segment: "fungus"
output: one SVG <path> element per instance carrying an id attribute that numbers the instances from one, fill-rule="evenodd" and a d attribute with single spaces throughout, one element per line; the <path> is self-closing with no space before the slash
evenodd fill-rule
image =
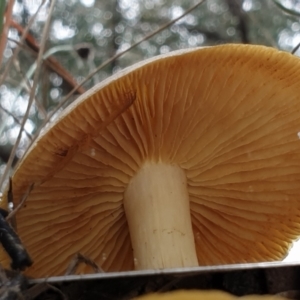
<path id="1" fill-rule="evenodd" d="M 215 290 L 205 290 L 201 291 L 191 290 L 183 291 L 185 290 L 176 291 L 160 294 L 151 294 L 144 296 L 139 297 L 133 299 L 138 300 L 192 300 L 232 300 L 236 299 L 251 300 L 283 300 L 286 299 L 278 296 L 266 295 L 250 295 L 239 297 L 230 294 L 226 292 Z"/>
<path id="2" fill-rule="evenodd" d="M 35 185 L 23 207 L 16 215 L 18 232 L 34 261 L 27 275 L 38 277 L 63 274 L 72 258 L 78 251 L 92 259 L 106 271 L 116 271 L 136 269 L 153 269 L 279 260 L 285 256 L 292 242 L 300 233 L 300 141 L 298 135 L 300 128 L 300 60 L 287 53 L 260 46 L 225 45 L 209 48 L 180 50 L 145 61 L 122 71 L 101 83 L 74 102 L 34 144 L 17 167 L 12 177 L 14 202 L 16 206 L 31 185 Z M 1 207 L 8 207 L 5 192 Z M 79 272 L 89 272 L 83 266 Z M 0 254 L 1 262 L 5 261 L 4 255 Z"/>

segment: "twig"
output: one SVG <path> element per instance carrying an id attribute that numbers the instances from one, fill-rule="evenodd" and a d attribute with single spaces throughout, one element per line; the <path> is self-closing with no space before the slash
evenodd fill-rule
<path id="1" fill-rule="evenodd" d="M 20 74 L 23 79 L 22 80 L 21 84 L 19 84 L 19 87 L 18 92 L 16 98 L 16 100 L 21 93 L 24 84 L 25 89 L 26 87 L 29 94 L 32 89 L 32 86 L 30 82 L 30 78 L 24 74 L 19 65 L 19 64 L 16 63 L 15 68 L 16 66 L 16 69 Z M 34 98 L 35 104 L 40 114 L 44 117 L 48 116 L 47 115 L 47 111 L 46 110 L 36 97 Z"/>
<path id="2" fill-rule="evenodd" d="M 66 103 L 76 90 L 85 83 L 89 80 L 98 72 L 110 63 L 120 57 L 140 44 L 145 41 L 149 39 L 170 26 L 190 13 L 200 5 L 204 3 L 205 1 L 206 0 L 201 0 L 198 2 L 193 6 L 187 10 L 180 16 L 168 22 L 156 30 L 135 43 L 125 50 L 115 55 L 111 58 L 106 61 L 98 67 L 91 73 L 79 84 L 62 99 L 59 104 L 48 116 L 44 121 L 38 130 L 37 130 L 33 139 L 29 145 L 25 153 L 27 152 L 31 145 L 37 138 L 39 136 L 40 132 L 44 126 L 48 123 L 57 111 Z"/>
<path id="3" fill-rule="evenodd" d="M 7 176 L 12 164 L 13 158 L 15 154 L 17 148 L 20 142 L 22 134 L 23 129 L 29 115 L 29 112 L 33 102 L 36 90 L 38 84 L 43 55 L 48 36 L 48 34 L 50 27 L 52 13 L 56 2 L 56 0 L 52 0 L 49 11 L 48 17 L 45 24 L 42 34 L 42 39 L 40 47 L 40 51 L 38 55 L 37 62 L 37 68 L 34 76 L 33 83 L 26 111 L 22 121 L 18 136 L 14 145 L 9 159 L 6 165 L 3 175 L 0 180 L 0 190 L 2 186 L 4 181 Z"/>
<path id="4" fill-rule="evenodd" d="M 184 17 L 196 8 L 206 0 L 201 0 L 196 4 L 186 11 L 180 16 L 168 22 L 153 32 L 132 45 L 127 49 L 115 55 L 111 58 L 106 61 L 98 67 L 90 74 L 76 87 L 67 95 L 64 98 L 52 113 L 50 113 L 48 117 L 48 122 L 54 114 L 66 103 L 69 98 L 75 91 L 79 86 L 81 86 L 89 80 L 98 72 L 110 63 L 120 57 L 134 48 L 146 40 L 147 40 L 154 36 L 158 33 L 162 31 L 178 21 Z"/>
<path id="5" fill-rule="evenodd" d="M 281 2 L 277 0 L 273 0 L 273 3 L 280 9 L 286 13 L 296 17 L 299 17 L 300 15 L 300 13 L 294 9 L 290 9 L 284 6 Z"/>
<path id="6" fill-rule="evenodd" d="M 0 44 L 0 64 L 1 66 L 3 55 L 3 53 L 6 46 L 6 43 L 11 19 L 14 2 L 16 0 L 11 0 L 8 2 L 7 9 L 5 15 L 5 22 L 3 26 L 1 35 Z M 3 3 L 0 5 L 4 5 Z"/>
<path id="7" fill-rule="evenodd" d="M 77 87 L 77 83 L 69 72 L 53 57 L 51 56 L 45 59 L 45 64 L 48 68 L 56 73 L 63 78 L 64 81 L 69 84 L 71 88 Z M 39 45 L 31 34 L 27 33 L 26 32 L 25 39 L 28 45 L 35 53 L 39 52 L 40 47 Z M 24 30 L 22 26 L 17 23 L 13 21 L 12 20 L 11 26 L 15 28 L 20 34 L 24 34 Z M 80 94 L 84 94 L 85 90 L 83 87 L 79 87 L 77 91 Z M 72 48 L 74 51 L 74 46 Z M 70 45 L 69 48 L 71 48 L 71 47 Z"/>
<path id="8" fill-rule="evenodd" d="M 20 50 L 20 47 L 17 47 L 8 61 L 0 79 L 0 86 L 2 85 L 10 69 L 12 63 L 16 58 Z M 30 19 L 27 26 L 24 31 L 19 42 L 21 44 L 23 43 L 27 33 L 29 30 L 40 10 L 44 4 L 45 4 L 46 0 L 43 0 L 42 2 L 35 13 Z"/>
<path id="9" fill-rule="evenodd" d="M 296 46 L 296 48 L 295 46 L 291 52 L 291 54 L 295 54 L 300 47 L 300 41 Z"/>
<path id="10" fill-rule="evenodd" d="M 31 184 L 28 189 L 23 196 L 20 202 L 17 206 L 17 207 L 12 210 L 6 218 L 6 221 L 10 221 L 23 206 L 25 202 L 28 197 L 28 196 L 32 190 L 34 186 L 34 184 Z M 11 180 L 10 183 L 11 185 Z"/>
<path id="11" fill-rule="evenodd" d="M 59 64 L 59 62 L 54 59 L 51 55 L 59 51 L 76 51 L 75 47 L 70 45 L 60 46 L 54 47 L 48 50 L 43 56 L 44 64 L 51 70 L 52 70 L 62 77 L 65 82 L 69 84 L 72 88 L 77 84 L 70 74 Z M 27 87 L 27 91 L 31 91 L 31 84 L 29 80 L 33 75 L 35 71 L 37 66 L 37 62 L 35 62 L 29 69 L 25 76 L 17 63 L 15 66 L 18 72 L 22 75 L 23 79 L 21 83 L 19 83 L 19 87 L 17 91 L 18 96 L 21 93 L 22 89 Z M 29 51 L 34 55 L 38 55 L 37 54 L 34 47 L 30 47 L 26 44 L 22 44 L 18 41 L 11 38 L 7 39 L 15 43 L 19 46 Z M 41 103 L 35 98 L 35 103 L 38 109 L 41 114 L 45 119 L 47 116 L 47 112 Z M 85 90 L 82 86 L 77 92 L 81 94 L 85 92 Z"/>
<path id="12" fill-rule="evenodd" d="M 92 267 L 95 273 L 102 273 L 104 272 L 94 261 L 89 258 L 85 256 L 80 253 L 77 253 L 73 258 L 70 263 L 65 273 L 65 275 L 71 275 L 75 274 L 76 270 L 81 262 Z"/>
<path id="13" fill-rule="evenodd" d="M 15 122 L 16 123 L 20 125 L 21 125 L 21 123 L 16 116 L 12 115 L 14 114 L 10 112 L 6 109 L 0 104 L 0 109 L 4 111 L 5 113 L 13 118 Z M 32 136 L 24 127 L 24 131 L 27 136 L 30 140 L 32 140 Z"/>

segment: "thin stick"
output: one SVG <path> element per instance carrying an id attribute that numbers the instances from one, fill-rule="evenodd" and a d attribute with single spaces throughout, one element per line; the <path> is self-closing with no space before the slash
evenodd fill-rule
<path id="1" fill-rule="evenodd" d="M 0 104 L 0 109 L 4 111 L 5 113 L 13 118 L 15 122 L 16 123 L 21 126 L 21 122 L 17 119 L 17 117 L 13 115 L 14 114 L 10 112 L 6 109 Z M 24 127 L 24 131 L 27 136 L 30 140 L 32 140 L 32 136 Z"/>
<path id="2" fill-rule="evenodd" d="M 2 85 L 11 67 L 12 62 L 15 60 L 20 50 L 20 47 L 17 47 L 8 61 L 0 79 L 0 86 Z M 29 30 L 29 28 L 30 28 L 43 5 L 45 4 L 46 0 L 43 0 L 42 2 L 35 13 L 30 19 L 27 26 L 24 31 L 20 39 L 19 43 L 22 44 L 24 41 Z"/>
<path id="3" fill-rule="evenodd" d="M 17 207 L 12 210 L 6 218 L 6 221 L 10 221 L 16 214 L 24 205 L 25 202 L 28 197 L 28 196 L 32 190 L 34 186 L 34 184 L 31 184 L 28 189 L 23 196 L 20 202 L 17 206 Z"/>
<path id="4" fill-rule="evenodd" d="M 69 45 L 63 46 L 57 46 L 50 49 L 45 52 L 43 56 L 43 60 L 45 67 L 46 67 L 55 72 L 60 76 L 73 88 L 77 83 L 71 81 L 71 76 L 66 69 L 59 64 L 59 62 L 54 59 L 53 54 L 58 51 L 73 51 L 75 52 L 74 47 Z M 24 87 L 25 89 L 25 79 L 26 81 L 27 87 L 26 91 L 29 92 L 31 88 L 31 84 L 28 84 L 29 80 L 33 75 L 36 68 L 36 60 L 31 66 L 27 72 L 31 76 L 25 76 L 20 69 L 16 63 L 16 69 L 21 72 L 23 77 L 23 81 L 19 85 L 18 95 L 20 94 L 20 90 Z M 26 51 L 31 54 L 37 57 L 37 52 L 26 44 L 20 42 L 12 38 L 8 38 L 8 40 L 13 42 Z M 85 92 L 85 88 L 81 88 L 77 91 L 80 95 Z M 43 108 L 42 114 L 46 117 L 46 110 Z M 42 108 L 38 105 L 42 105 L 37 101 L 35 101 L 38 108 Z M 52 51 L 56 49 L 57 51 Z"/>
<path id="5" fill-rule="evenodd" d="M 73 258 L 66 271 L 64 275 L 66 276 L 69 275 L 74 275 L 79 265 L 79 264 L 84 263 L 92 267 L 95 273 L 104 273 L 104 272 L 94 261 L 89 258 L 85 256 L 80 253 L 77 253 Z"/>
<path id="6" fill-rule="evenodd" d="M 30 79 L 32 78 L 26 77 L 28 76 L 24 74 L 19 65 L 20 64 L 16 64 L 15 67 L 16 69 L 20 74 L 22 78 L 22 82 L 19 84 L 19 88 L 17 94 L 16 99 L 19 97 L 23 88 L 24 88 L 29 94 L 32 89 L 32 84 L 31 86 Z M 47 112 L 46 110 L 36 97 L 35 96 L 34 101 L 36 106 L 39 112 L 44 118 L 47 116 Z M 25 131 L 25 128 L 24 129 Z"/>
<path id="7" fill-rule="evenodd" d="M 48 17 L 45 24 L 42 35 L 42 39 L 40 47 L 40 51 L 38 55 L 37 62 L 37 68 L 34 76 L 33 83 L 28 103 L 27 109 L 23 118 L 17 139 L 14 145 L 10 156 L 5 168 L 3 175 L 0 179 L 0 191 L 4 181 L 6 178 L 11 167 L 16 150 L 19 144 L 21 139 L 24 126 L 27 120 L 29 115 L 30 109 L 34 100 L 34 98 L 39 79 L 40 71 L 42 63 L 42 60 L 48 36 L 48 34 L 50 27 L 52 12 L 53 12 L 56 1 L 57 0 L 52 0 L 49 11 Z"/>
<path id="8" fill-rule="evenodd" d="M 6 43 L 9 29 L 10 25 L 10 22 L 12 14 L 14 2 L 16 0 L 10 0 L 8 3 L 7 9 L 5 15 L 5 21 L 1 35 L 0 46 L 0 66 L 2 62 L 3 53 L 6 46 Z M 3 5 L 4 5 L 4 3 L 0 4 Z"/>
<path id="9" fill-rule="evenodd" d="M 300 47 L 300 43 L 298 43 L 296 47 L 295 46 L 291 52 L 291 54 L 295 54 Z"/>
<path id="10" fill-rule="evenodd" d="M 53 56 L 50 56 L 45 59 L 45 65 L 51 70 L 55 72 L 60 76 L 62 77 L 65 82 L 69 84 L 71 88 L 76 87 L 77 83 L 73 77 Z M 31 34 L 27 33 L 25 39 L 29 48 L 35 53 L 35 54 L 39 52 L 39 45 L 35 39 Z M 20 35 L 22 35 L 24 31 L 23 27 L 17 23 L 12 20 L 11 25 L 14 28 L 18 31 Z M 81 87 L 76 91 L 80 94 L 85 93 L 85 88 Z M 68 47 L 73 49 L 71 50 L 74 50 L 74 46 L 69 45 L 71 46 Z"/>
<path id="11" fill-rule="evenodd" d="M 205 1 L 206 0 L 202 0 L 196 3 L 196 4 L 186 11 L 180 16 L 168 22 L 167 23 L 148 35 L 143 38 L 139 41 L 130 46 L 129 48 L 115 55 L 111 58 L 106 61 L 98 67 L 91 73 L 79 84 L 75 87 L 74 86 L 73 90 L 66 95 L 59 104 L 48 116 L 44 121 L 40 128 L 41 129 L 38 129 L 34 138 L 33 141 L 36 139 L 39 134 L 41 130 L 51 119 L 56 112 L 66 103 L 76 90 L 89 80 L 98 72 L 103 68 L 113 61 L 122 56 L 126 53 L 134 48 L 143 42 L 149 39 L 165 29 L 178 21 L 191 12 Z"/>

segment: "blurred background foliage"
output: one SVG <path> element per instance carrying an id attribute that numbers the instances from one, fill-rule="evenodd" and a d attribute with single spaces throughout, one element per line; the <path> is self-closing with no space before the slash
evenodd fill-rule
<path id="1" fill-rule="evenodd" d="M 55 110 L 61 99 L 98 66 L 154 31 L 164 24 L 180 15 L 197 2 L 189 0 L 57 0 L 51 18 L 51 27 L 47 38 L 44 59 L 35 95 L 35 101 L 30 110 L 19 145 L 14 155 L 14 163 L 22 156 L 26 148 L 49 114 Z M 134 48 L 109 64 L 95 75 L 70 98 L 70 103 L 80 94 L 105 78 L 134 63 L 150 57 L 183 48 L 214 45 L 226 43 L 245 43 L 266 45 L 287 51 L 292 51 L 300 41 L 300 0 L 207 0 L 185 17 Z M 9 68 L 9 72 L 1 78 L 0 95 L 0 176 L 4 170 L 20 128 L 20 124 L 25 113 L 28 101 L 44 26 L 49 13 L 50 1 L 36 0 L 2 0 L 0 15 L 4 18 L 1 26 L 9 21 L 7 42 L 2 54 L 1 75 L 17 48 L 18 54 Z M 3 17 L 5 10 L 13 2 L 11 20 Z M 40 5 L 41 8 L 29 29 L 28 25 Z M 24 42 L 20 36 L 28 29 Z M 53 117 L 60 113 L 60 108 Z"/>

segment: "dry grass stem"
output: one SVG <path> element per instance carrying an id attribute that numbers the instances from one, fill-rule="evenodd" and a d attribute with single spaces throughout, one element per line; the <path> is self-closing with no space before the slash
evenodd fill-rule
<path id="1" fill-rule="evenodd" d="M 26 192 L 23 196 L 20 202 L 9 214 L 6 218 L 7 221 L 10 221 L 23 206 L 28 196 L 32 190 L 34 186 L 34 184 L 31 184 L 27 191 Z M 10 180 L 10 185 L 12 184 Z M 11 189 L 11 186 L 10 187 Z"/>
<path id="2" fill-rule="evenodd" d="M 66 276 L 75 274 L 77 267 L 78 269 L 79 264 L 84 263 L 92 267 L 95 273 L 104 273 L 104 272 L 94 261 L 87 257 L 79 253 L 77 253 L 72 260 L 65 273 Z"/>
<path id="3" fill-rule="evenodd" d="M 77 83 L 73 77 L 56 59 L 52 56 L 44 58 L 44 60 L 45 66 L 56 73 L 63 78 L 63 80 L 67 83 L 72 87 L 78 86 L 77 85 Z M 27 33 L 25 39 L 27 44 L 26 46 L 36 55 L 39 51 L 40 47 L 39 45 L 33 36 L 29 33 Z M 13 21 L 12 22 L 11 26 L 17 30 L 20 35 L 23 35 L 24 31 L 23 27 L 17 23 Z M 76 91 L 80 94 L 85 93 L 85 88 L 81 87 Z"/>
<path id="4" fill-rule="evenodd" d="M 5 113 L 13 118 L 14 122 L 21 126 L 21 123 L 17 117 L 12 113 L 6 109 L 0 104 L 0 109 L 5 112 Z M 32 140 L 32 136 L 24 127 L 24 132 L 29 139 Z"/>
<path id="5" fill-rule="evenodd" d="M 52 12 L 53 12 L 56 1 L 57 0 L 52 0 L 49 10 L 49 12 L 42 34 L 42 38 L 40 47 L 40 51 L 38 55 L 37 62 L 37 66 L 35 74 L 34 73 L 33 83 L 28 103 L 26 111 L 22 121 L 18 136 L 12 149 L 11 154 L 5 168 L 3 175 L 0 179 L 0 190 L 9 172 L 10 171 L 14 156 L 21 139 L 24 126 L 28 118 L 30 109 L 34 100 L 34 98 L 39 79 L 40 72 L 41 66 L 43 60 L 43 56 L 46 45 L 47 40 L 50 27 Z"/>
<path id="6" fill-rule="evenodd" d="M 109 64 L 134 48 L 143 42 L 151 38 L 157 34 L 175 23 L 190 13 L 205 1 L 206 0 L 202 0 L 198 2 L 193 6 L 187 10 L 181 15 L 173 20 L 170 21 L 165 24 L 159 28 L 155 31 L 151 33 L 132 45 L 127 49 L 115 55 L 111 58 L 106 61 L 98 67 L 91 73 L 79 84 L 63 98 L 57 106 L 48 116 L 44 121 L 42 125 L 37 131 L 35 135 L 33 140 L 27 149 L 27 151 L 40 133 L 43 127 L 48 123 L 58 110 L 66 104 L 69 99 L 74 93 L 80 87 L 89 80 L 98 72 Z"/>
<path id="7" fill-rule="evenodd" d="M 16 63 L 15 66 L 19 73 L 22 77 L 22 84 L 26 85 L 24 88 L 26 89 L 27 87 L 27 90 L 30 94 L 30 90 L 31 92 L 33 88 L 30 82 L 28 77 L 24 74 L 20 67 L 20 65 Z M 47 112 L 46 110 L 36 97 L 34 97 L 34 101 L 37 108 L 39 112 L 44 118 L 47 116 Z"/>
<path id="8" fill-rule="evenodd" d="M 20 50 L 20 47 L 18 47 L 14 50 L 13 54 L 8 61 L 4 70 L 0 78 L 0 86 L 2 85 L 6 78 L 9 71 L 11 67 L 12 62 L 15 60 Z M 22 45 L 31 26 L 35 20 L 37 16 L 44 4 L 45 4 L 46 0 L 43 0 L 42 2 L 35 13 L 29 20 L 28 24 L 25 29 L 20 39 L 19 44 L 20 45 Z"/>
<path id="9" fill-rule="evenodd" d="M 300 47 L 300 41 L 296 46 L 296 48 L 295 46 L 291 52 L 291 54 L 295 54 Z"/>
<path id="10" fill-rule="evenodd" d="M 12 17 L 12 13 L 15 0 L 12 0 L 8 1 L 7 7 L 5 15 L 5 23 L 4 23 L 1 35 L 0 42 L 0 65 L 1 65 L 4 52 L 6 45 L 10 23 Z"/>

